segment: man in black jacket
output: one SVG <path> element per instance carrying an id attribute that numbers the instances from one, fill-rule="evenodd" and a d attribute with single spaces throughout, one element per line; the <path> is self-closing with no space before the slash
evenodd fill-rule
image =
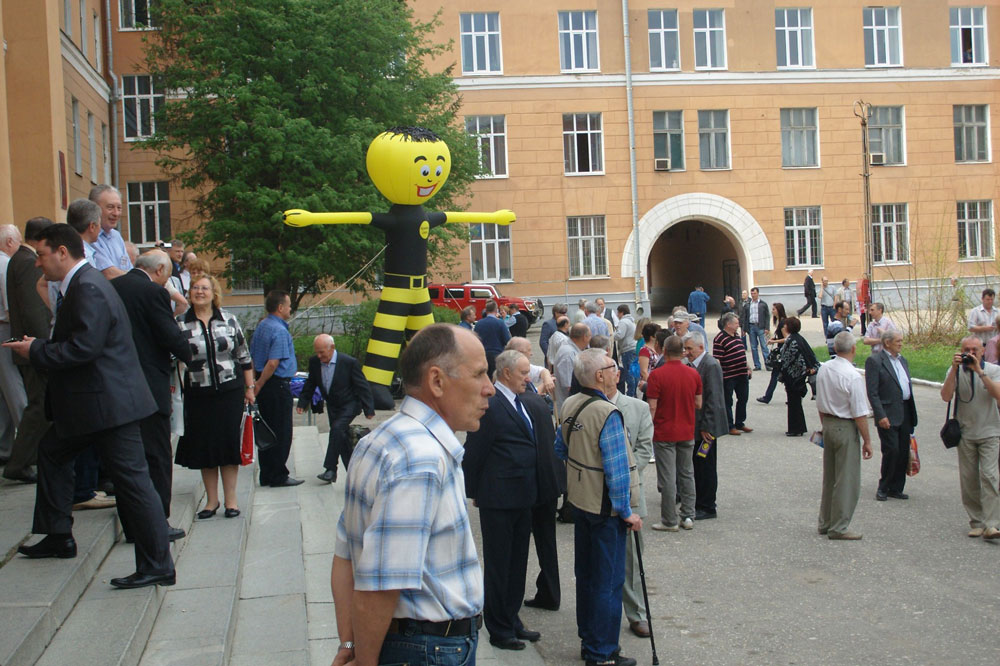
<path id="1" fill-rule="evenodd" d="M 800 317 L 805 311 L 811 307 L 811 314 L 812 318 L 817 318 L 816 286 L 812 276 L 813 270 L 809 269 L 805 278 L 803 286 L 806 303 L 803 307 L 796 312 Z"/>
<path id="2" fill-rule="evenodd" d="M 902 347 L 902 333 L 892 328 L 881 334 L 882 351 L 871 353 L 865 364 L 865 379 L 868 396 L 881 445 L 881 475 L 876 494 L 877 501 L 886 501 L 889 496 L 898 499 L 908 499 L 908 495 L 903 492 L 909 467 L 910 438 L 917 424 L 917 417 L 910 374 L 907 361 L 900 352 Z"/>
<path id="3" fill-rule="evenodd" d="M 138 422 L 156 411 L 156 404 L 140 371 L 127 312 L 110 283 L 84 259 L 83 240 L 68 224 L 53 224 L 39 233 L 38 262 L 47 280 L 60 282 L 56 322 L 50 339 L 28 338 L 5 345 L 49 374 L 45 403 L 47 416 L 54 421 L 39 443 L 39 476 L 32 532 L 48 536 L 32 546 L 22 545 L 17 551 L 30 558 L 76 556 L 76 543 L 72 536 L 73 459 L 77 453 L 93 442 L 114 481 L 122 523 L 129 525 L 135 541 L 136 573 L 109 581 L 114 587 L 128 588 L 175 583 L 175 573 L 169 547 L 166 518 L 148 473 Z"/>
<path id="4" fill-rule="evenodd" d="M 296 410 L 300 414 L 310 408 L 314 392 L 318 387 L 327 407 L 330 430 L 327 450 L 324 462 L 324 472 L 318 475 L 319 480 L 330 483 L 337 481 L 338 456 L 342 461 L 346 472 L 350 458 L 349 425 L 362 411 L 369 420 L 374 417 L 373 397 L 368 383 L 363 374 L 361 364 L 354 358 L 336 350 L 334 338 L 327 334 L 320 334 L 314 340 L 314 356 L 309 359 L 308 377 L 303 386 Z"/>
<path id="5" fill-rule="evenodd" d="M 170 391 L 171 354 L 185 362 L 191 362 L 192 352 L 171 313 L 170 299 L 164 286 L 171 275 L 171 262 L 169 256 L 161 250 L 153 250 L 142 255 L 135 261 L 135 268 L 111 282 L 122 301 L 128 314 L 132 330 L 132 337 L 144 376 L 156 403 L 157 410 L 139 422 L 146 460 L 153 485 L 159 495 L 164 513 L 169 519 L 172 488 L 172 470 L 173 466 L 170 433 L 171 398 Z M 171 541 L 184 537 L 184 530 L 168 526 L 168 534 Z"/>
<path id="6" fill-rule="evenodd" d="M 554 448 L 554 429 L 549 411 L 543 400 L 525 390 L 530 374 L 529 360 L 517 350 L 507 350 L 496 357 L 496 394 L 491 398 L 478 430 L 467 434 L 463 463 L 467 496 L 474 500 L 479 509 L 483 543 L 485 601 L 484 621 L 489 632 L 491 644 L 501 649 L 520 650 L 526 648 L 522 640 L 537 641 L 541 634 L 525 629 L 518 616 L 525 589 L 527 563 L 532 523 L 532 507 L 541 502 L 551 502 L 559 495 Z"/>

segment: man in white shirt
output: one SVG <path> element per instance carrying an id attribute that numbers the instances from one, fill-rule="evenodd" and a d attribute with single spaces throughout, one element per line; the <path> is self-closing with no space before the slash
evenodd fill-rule
<path id="1" fill-rule="evenodd" d="M 981 305 L 977 306 L 968 314 L 968 331 L 979 339 L 984 344 L 996 334 L 996 320 L 998 313 L 993 307 L 995 296 L 994 289 L 987 288 L 982 291 L 981 298 Z"/>
<path id="2" fill-rule="evenodd" d="M 957 449 L 962 502 L 969 517 L 970 530 L 967 536 L 1000 539 L 1000 473 L 998 469 L 998 453 L 1000 449 L 1000 414 L 996 405 L 1000 397 L 1000 366 L 983 362 L 983 345 L 977 336 L 968 336 L 961 341 L 961 351 L 955 354 L 940 393 L 946 403 L 956 396 L 955 415 L 961 427 L 961 439 Z"/>
<path id="3" fill-rule="evenodd" d="M 117 188 L 109 185 L 96 185 L 90 192 L 88 198 L 101 208 L 101 230 L 95 243 L 94 265 L 110 280 L 131 270 L 133 265 L 127 254 L 123 238 L 117 228 L 122 212 L 122 202 L 121 195 Z"/>
<path id="4" fill-rule="evenodd" d="M 873 454 L 869 436 L 867 418 L 871 413 L 868 403 L 865 381 L 853 365 L 856 351 L 854 335 L 847 331 L 842 331 L 835 336 L 833 343 L 835 358 L 822 364 L 817 374 L 817 406 L 821 420 L 824 449 L 822 495 L 818 526 L 818 532 L 832 540 L 859 540 L 863 535 L 848 531 L 860 494 L 861 459 L 871 459 Z M 862 442 L 859 455 L 859 434 Z"/>
<path id="5" fill-rule="evenodd" d="M 591 334 L 589 327 L 583 322 L 572 326 L 570 332 L 569 341 L 560 346 L 554 363 L 556 407 L 559 410 L 569 394 L 573 379 L 574 361 L 580 351 L 587 348 L 590 342 Z"/>
<path id="6" fill-rule="evenodd" d="M 864 344 L 871 346 L 871 353 L 875 354 L 883 349 L 881 339 L 882 334 L 888 331 L 899 331 L 898 327 L 893 323 L 891 319 L 884 315 L 884 304 L 880 302 L 871 303 L 870 310 L 872 318 L 865 331 L 863 340 Z"/>

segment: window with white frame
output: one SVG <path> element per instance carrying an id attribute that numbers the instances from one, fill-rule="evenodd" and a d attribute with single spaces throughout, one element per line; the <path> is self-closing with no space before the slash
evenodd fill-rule
<path id="1" fill-rule="evenodd" d="M 137 244 L 154 242 L 159 239 L 171 239 L 171 226 L 169 192 L 169 181 L 159 181 L 157 182 L 129 182 L 126 187 L 130 241 Z"/>
<path id="2" fill-rule="evenodd" d="M 74 172 L 79 175 L 82 175 L 81 134 L 79 102 L 75 98 L 71 98 L 71 118 L 73 138 L 74 168 Z"/>
<path id="3" fill-rule="evenodd" d="M 955 150 L 955 162 L 982 162 L 988 160 L 988 107 L 984 105 L 954 105 L 953 110 Z"/>
<path id="4" fill-rule="evenodd" d="M 558 27 L 560 47 L 560 61 L 561 71 L 599 71 L 597 11 L 559 11 L 558 16 Z"/>
<path id="5" fill-rule="evenodd" d="M 820 266 L 823 262 L 822 249 L 821 208 L 816 207 L 797 207 L 784 209 L 786 251 L 786 267 Z"/>
<path id="6" fill-rule="evenodd" d="M 872 240 L 873 262 L 879 264 L 904 263 L 909 262 L 908 247 L 908 208 L 906 203 L 901 204 L 881 204 L 872 206 Z"/>
<path id="7" fill-rule="evenodd" d="M 119 0 L 120 27 L 123 29 L 148 29 L 157 27 L 154 18 L 151 16 L 150 7 L 154 0 Z"/>
<path id="8" fill-rule="evenodd" d="M 512 280 L 512 271 L 510 225 L 484 224 L 473 224 L 469 226 L 470 236 L 470 253 L 471 277 L 473 281 L 507 281 Z"/>
<path id="9" fill-rule="evenodd" d="M 87 34 L 87 21 L 88 17 L 86 9 L 86 0 L 80 0 L 79 7 L 80 46 L 81 50 L 85 58 L 87 57 L 89 48 Z"/>
<path id="10" fill-rule="evenodd" d="M 103 164 L 103 183 L 110 183 L 111 179 L 110 170 L 110 152 L 108 128 L 107 124 L 103 123 L 101 125 L 101 129 Z"/>
<path id="11" fill-rule="evenodd" d="M 726 69 L 726 46 L 724 9 L 696 9 L 693 16 L 694 22 L 695 59 L 696 69 Z"/>
<path id="12" fill-rule="evenodd" d="M 563 114 L 564 164 L 565 174 L 603 173 L 602 123 L 600 113 Z"/>
<path id="13" fill-rule="evenodd" d="M 505 128 L 505 116 L 501 115 L 488 116 L 472 116 L 466 117 L 466 132 L 475 137 L 478 145 L 482 169 L 487 174 L 481 177 L 502 177 L 507 176 L 507 152 Z"/>
<path id="14" fill-rule="evenodd" d="M 700 159 L 700 165 L 702 170 L 717 169 L 726 169 L 730 168 L 728 136 L 728 110 L 699 110 L 698 115 Z"/>
<path id="15" fill-rule="evenodd" d="M 653 111 L 654 159 L 661 159 L 666 158 L 670 160 L 669 164 L 670 170 L 684 170 L 685 166 L 684 158 L 683 111 L 677 110 L 675 111 Z"/>
<path id="16" fill-rule="evenodd" d="M 63 9 L 64 17 L 63 15 L 64 32 L 71 38 L 73 34 L 72 23 L 72 0 L 63 0 Z"/>
<path id="17" fill-rule="evenodd" d="M 88 139 L 90 167 L 90 181 L 95 184 L 98 182 L 98 166 L 97 151 L 96 128 L 95 118 L 93 114 L 88 112 L 87 116 L 88 124 Z"/>
<path id="18" fill-rule="evenodd" d="M 988 63 L 986 31 L 985 7 L 950 7 L 950 22 L 951 60 L 952 66 L 984 65 Z"/>
<path id="19" fill-rule="evenodd" d="M 899 7 L 865 7 L 863 11 L 865 62 L 866 66 L 900 66 L 902 62 L 902 54 Z"/>
<path id="20" fill-rule="evenodd" d="M 488 13 L 460 13 L 460 32 L 463 74 L 500 74 L 502 70 L 499 13 L 492 12 Z"/>
<path id="21" fill-rule="evenodd" d="M 92 21 L 94 40 L 94 48 L 96 68 L 98 73 L 103 73 L 103 59 L 101 45 L 101 28 L 98 15 L 95 11 L 92 15 Z"/>
<path id="22" fill-rule="evenodd" d="M 963 201 L 957 202 L 957 214 L 959 259 L 992 259 L 994 255 L 994 248 L 992 218 L 992 203 L 987 199 L 982 201 Z"/>
<path id="23" fill-rule="evenodd" d="M 123 75 L 123 101 L 125 132 L 125 139 L 132 139 L 150 137 L 155 131 L 155 121 L 153 116 L 162 106 L 164 99 L 163 93 L 156 90 L 156 81 L 149 75 Z"/>
<path id="24" fill-rule="evenodd" d="M 775 18 L 777 66 L 782 69 L 791 68 L 814 68 L 812 12 L 811 8 L 793 8 L 791 9 L 775 9 Z"/>
<path id="25" fill-rule="evenodd" d="M 647 11 L 648 23 L 650 70 L 675 70 L 680 68 L 679 43 L 679 35 L 676 9 L 662 10 L 655 9 Z"/>
<path id="26" fill-rule="evenodd" d="M 786 108 L 780 110 L 781 137 L 782 141 L 782 167 L 815 167 L 819 165 L 819 150 L 817 108 Z"/>
<path id="27" fill-rule="evenodd" d="M 868 125 L 870 152 L 874 154 L 881 154 L 883 158 L 883 164 L 903 164 L 905 160 L 903 125 L 903 106 L 872 106 L 870 110 Z"/>
<path id="28" fill-rule="evenodd" d="M 570 277 L 599 277 L 608 275 L 605 221 L 605 216 L 567 217 L 567 229 L 569 260 Z"/>

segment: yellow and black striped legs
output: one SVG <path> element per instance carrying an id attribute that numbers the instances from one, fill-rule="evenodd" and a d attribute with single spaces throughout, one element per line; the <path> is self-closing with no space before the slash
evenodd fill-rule
<path id="1" fill-rule="evenodd" d="M 432 306 L 423 276 L 395 276 L 387 274 L 367 348 L 363 372 L 370 383 L 390 386 L 405 335 L 414 333 L 433 323 Z M 390 286 L 390 284 L 403 284 L 398 278 L 406 278 L 407 286 Z"/>

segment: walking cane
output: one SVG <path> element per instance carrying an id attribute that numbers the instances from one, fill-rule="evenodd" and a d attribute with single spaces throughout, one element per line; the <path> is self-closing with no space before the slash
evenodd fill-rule
<path id="1" fill-rule="evenodd" d="M 634 532 L 635 546 L 635 550 L 639 566 L 639 570 L 646 612 L 647 623 L 649 627 L 652 652 L 652 662 L 653 666 L 658 666 L 659 663 L 656 651 L 654 634 L 651 619 L 650 606 L 648 598 L 648 594 L 639 538 L 639 531 Z"/>

